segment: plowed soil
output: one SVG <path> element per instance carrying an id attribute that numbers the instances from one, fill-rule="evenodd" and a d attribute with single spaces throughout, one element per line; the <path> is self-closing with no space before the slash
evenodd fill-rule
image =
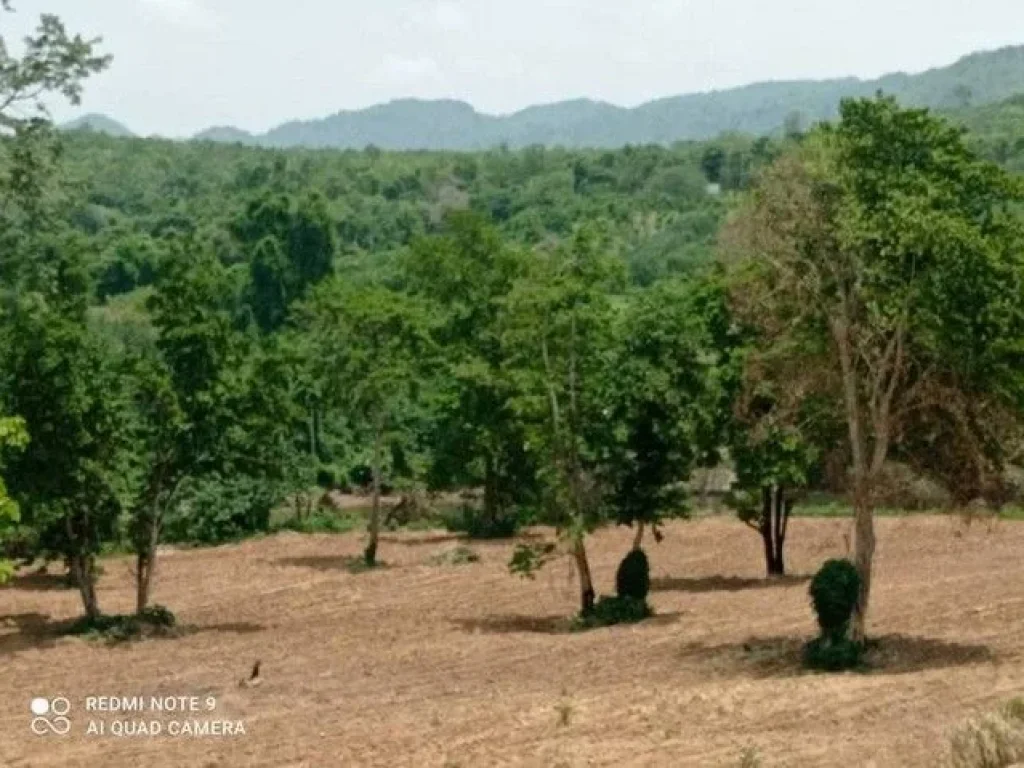
<path id="1" fill-rule="evenodd" d="M 482 560 L 464 565 L 437 565 L 432 559 L 460 542 L 442 533 L 390 533 L 380 547 L 387 568 L 354 574 L 345 559 L 360 553 L 361 536 L 277 536 L 214 549 L 166 552 L 159 565 L 154 601 L 171 607 L 187 627 L 183 635 L 112 647 L 88 640 L 55 636 L 54 625 L 79 613 L 77 593 L 62 588 L 57 578 L 30 574 L 0 592 L 0 764 L 7 766 L 274 766 L 545 766 L 738 766 L 744 749 L 756 749 L 764 766 L 937 766 L 945 757 L 949 733 L 960 721 L 1024 693 L 1024 523 L 964 526 L 960 518 L 912 517 L 881 520 L 870 629 L 880 643 L 871 672 L 819 676 L 799 671 L 800 644 L 814 633 L 805 578 L 827 557 L 845 554 L 850 521 L 795 519 L 789 540 L 789 580 L 764 581 L 759 538 L 735 520 L 711 519 L 670 525 L 663 543 L 649 542 L 656 618 L 635 626 L 568 634 L 565 620 L 576 608 L 576 585 L 568 558 L 551 563 L 533 582 L 508 575 L 511 542 L 471 544 Z M 216 710 L 190 714 L 85 712 L 87 696 L 213 696 Z M 207 720 L 242 720 L 245 735 L 193 737 L 111 735 L 112 721 Z M 611 591 L 616 563 L 630 546 L 631 532 L 609 528 L 590 539 L 592 565 L 600 590 Z M 70 699 L 72 730 L 67 736 L 32 734 L 30 698 L 60 696 Z M 130 611 L 133 597 L 129 558 L 105 560 L 100 600 L 105 611 Z M 262 662 L 259 686 L 239 686 L 257 658 Z M 105 735 L 86 734 L 90 720 L 105 722 Z"/>

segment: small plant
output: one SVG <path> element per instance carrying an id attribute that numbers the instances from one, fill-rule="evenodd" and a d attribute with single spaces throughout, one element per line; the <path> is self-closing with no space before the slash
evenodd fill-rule
<path id="1" fill-rule="evenodd" d="M 761 768 L 762 764 L 762 760 L 759 749 L 751 745 L 746 747 L 741 751 L 738 764 L 738 768 Z"/>
<path id="2" fill-rule="evenodd" d="M 602 596 L 597 600 L 592 611 L 587 614 L 580 614 L 573 620 L 572 629 L 578 631 L 627 623 L 637 623 L 653 615 L 653 611 L 645 601 L 627 596 Z"/>
<path id="3" fill-rule="evenodd" d="M 812 580 L 809 591 L 821 633 L 804 647 L 803 660 L 806 667 L 826 671 L 837 671 L 854 668 L 860 664 L 863 657 L 864 646 L 847 637 L 849 622 L 855 608 L 860 588 L 860 578 L 853 564 L 846 559 L 834 559 L 826 562 Z"/>
<path id="4" fill-rule="evenodd" d="M 475 551 L 464 545 L 460 545 L 436 555 L 430 561 L 436 565 L 461 565 L 479 562 L 480 557 Z"/>
<path id="5" fill-rule="evenodd" d="M 950 744 L 950 763 L 953 768 L 1007 768 L 1024 761 L 1024 699 L 1015 699 L 996 712 L 968 720 L 953 734 Z"/>
<path id="6" fill-rule="evenodd" d="M 535 544 L 520 544 L 516 546 L 508 565 L 510 572 L 529 579 L 534 579 L 537 571 L 556 555 L 556 543 Z"/>
<path id="7" fill-rule="evenodd" d="M 650 570 L 648 558 L 642 550 L 634 549 L 627 554 L 620 564 L 616 574 L 616 591 L 619 597 L 629 597 L 641 602 L 645 601 L 650 589 Z"/>
<path id="8" fill-rule="evenodd" d="M 559 726 L 564 727 L 569 726 L 573 709 L 571 702 L 563 701 L 558 704 L 556 708 L 558 715 L 558 722 Z"/>

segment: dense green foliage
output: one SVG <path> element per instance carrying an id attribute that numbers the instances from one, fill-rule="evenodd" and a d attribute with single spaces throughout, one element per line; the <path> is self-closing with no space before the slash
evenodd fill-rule
<path id="1" fill-rule="evenodd" d="M 856 568 L 848 559 L 834 559 L 828 561 L 821 567 L 812 580 L 809 591 L 820 629 L 823 634 L 833 637 L 844 636 L 856 603 L 859 586 L 859 578 Z"/>
<path id="2" fill-rule="evenodd" d="M 826 671 L 837 671 L 854 668 L 860 663 L 865 645 L 848 637 L 848 626 L 857 603 L 860 586 L 860 577 L 853 563 L 845 559 L 833 559 L 824 563 L 812 580 L 809 591 L 821 633 L 804 647 L 804 664 L 810 668 Z"/>
<path id="3" fill-rule="evenodd" d="M 600 597 L 596 602 L 593 609 L 576 617 L 573 622 L 573 629 L 578 631 L 623 624 L 637 623 L 653 615 L 653 611 L 646 601 L 629 596 L 622 596 L 618 595 L 610 596 L 605 595 Z"/>
<path id="4" fill-rule="evenodd" d="M 640 549 L 636 549 L 629 552 L 622 560 L 616 573 L 616 593 L 621 598 L 631 598 L 641 602 L 645 601 L 650 589 L 650 565 L 646 554 Z"/>
<path id="5" fill-rule="evenodd" d="M 560 553 L 571 555 L 579 578 L 582 627 L 638 620 L 649 615 L 650 567 L 640 539 L 666 517 L 687 515 L 686 480 L 731 455 L 743 490 L 764 500 L 740 510 L 775 549 L 779 574 L 793 489 L 811 483 L 822 461 L 849 436 L 859 545 L 869 533 L 872 480 L 890 454 L 913 461 L 932 474 L 979 493 L 1014 456 L 1002 430 L 1016 425 L 1024 402 L 1024 272 L 1020 182 L 977 156 L 958 130 L 932 114 L 880 98 L 843 102 L 839 122 L 803 134 L 793 119 L 779 139 L 724 135 L 712 141 L 604 150 L 525 148 L 466 153 L 296 150 L 115 138 L 90 131 L 55 136 L 46 120 L 13 123 L 0 142 L 0 414 L 0 545 L 17 538 L 20 558 L 64 558 L 81 593 L 89 627 L 104 627 L 95 587 L 97 556 L 108 547 L 129 547 L 134 555 L 139 623 L 163 621 L 149 601 L 161 541 L 213 543 L 272 529 L 275 516 L 294 509 L 294 530 L 348 530 L 355 520 L 312 510 L 323 485 L 368 493 L 367 541 L 360 569 L 376 566 L 386 493 L 403 494 L 402 515 L 427 491 L 461 493 L 465 512 L 449 524 L 474 536 L 510 535 L 526 521 L 554 526 L 559 542 L 517 543 L 509 569 L 528 576 Z M 0 94 L 77 93 L 81 79 L 107 63 L 50 19 L 42 41 L 0 75 Z M 866 607 L 873 539 L 860 550 L 853 581 L 830 564 L 811 585 L 825 638 L 808 650 L 824 666 L 847 663 L 849 611 Z M 611 522 L 635 527 L 634 548 L 616 574 L 617 596 L 598 598 L 586 551 L 589 533 Z M 1006 94 L 995 60 L 1016 72 L 1019 50 L 957 64 L 957 81 L 983 100 Z M 947 103 L 949 80 L 930 72 L 918 79 L 885 81 L 912 100 Z M 752 90 L 722 95 L 700 119 L 721 120 L 735 98 L 761 98 Z M 836 92 L 822 84 L 818 96 L 833 109 Z M 668 110 L 663 125 L 691 131 Z M 604 131 L 598 107 L 587 125 Z M 721 233 L 723 260 L 712 256 Z"/>

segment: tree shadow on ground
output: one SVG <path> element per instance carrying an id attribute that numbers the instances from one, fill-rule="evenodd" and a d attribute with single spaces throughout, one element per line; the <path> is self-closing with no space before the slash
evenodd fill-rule
<path id="1" fill-rule="evenodd" d="M 53 622 L 49 615 L 33 612 L 0 616 L 0 656 L 15 654 L 22 651 L 53 647 L 61 633 L 55 628 L 64 624 L 64 622 Z"/>
<path id="2" fill-rule="evenodd" d="M 64 591 L 73 590 L 74 586 L 69 582 L 66 574 L 47 573 L 38 572 L 20 573 L 9 580 L 4 588 L 12 590 L 33 591 Z"/>
<path id="3" fill-rule="evenodd" d="M 684 644 L 680 652 L 681 659 L 699 666 L 706 673 L 714 676 L 767 678 L 819 674 L 804 668 L 802 663 L 803 647 L 810 637 L 779 636 L 763 638 L 751 638 L 743 642 L 712 645 L 697 643 Z M 870 675 L 899 675 L 998 661 L 997 655 L 987 646 L 956 643 L 933 638 L 898 635 L 886 635 L 869 639 L 863 666 L 855 672 Z"/>
<path id="4" fill-rule="evenodd" d="M 639 622 L 586 629 L 574 628 L 574 617 L 563 615 L 544 616 L 520 615 L 495 615 L 478 618 L 457 619 L 451 622 L 466 632 L 489 634 L 511 634 L 524 633 L 553 635 L 558 634 L 578 634 L 607 629 L 627 627 L 662 626 L 676 622 L 682 615 L 681 611 L 656 614 Z"/>
<path id="5" fill-rule="evenodd" d="M 211 633 L 250 634 L 266 630 L 264 625 L 248 622 L 231 622 L 200 625 L 183 623 L 163 631 L 145 633 L 141 636 L 114 640 L 100 636 L 71 635 L 69 631 L 79 619 L 54 620 L 49 616 L 38 612 L 0 616 L 0 656 L 16 654 L 25 651 L 53 648 L 62 638 L 73 638 L 112 646 L 154 640 L 172 640 L 193 635 Z"/>
<path id="6" fill-rule="evenodd" d="M 381 535 L 380 540 L 381 544 L 391 544 L 410 547 L 415 546 L 438 544 L 459 541 L 468 540 L 465 534 L 434 532 L 418 535 L 403 536 L 395 534 Z"/>
<path id="7" fill-rule="evenodd" d="M 749 578 L 729 576 L 685 577 L 665 577 L 651 579 L 651 591 L 674 591 L 695 593 L 714 592 L 734 592 L 748 590 L 789 587 L 807 583 L 811 578 L 808 574 L 767 578 Z"/>
<path id="8" fill-rule="evenodd" d="M 344 571 L 354 574 L 385 569 L 391 566 L 380 560 L 373 567 L 368 566 L 362 556 L 349 555 L 345 556 L 331 556 L 310 556 L 282 558 L 276 561 L 278 564 L 295 567 L 309 568 L 322 571 Z"/>

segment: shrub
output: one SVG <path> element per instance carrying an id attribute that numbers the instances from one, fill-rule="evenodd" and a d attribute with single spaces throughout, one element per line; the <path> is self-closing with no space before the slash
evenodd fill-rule
<path id="1" fill-rule="evenodd" d="M 950 744 L 951 758 L 950 762 L 953 768 L 1007 768 L 1024 760 L 1024 699 L 1015 699 L 997 712 L 970 719 L 953 734 Z"/>
<path id="2" fill-rule="evenodd" d="M 845 636 L 850 618 L 856 605 L 860 586 L 860 579 L 855 567 L 848 559 L 834 559 L 826 562 L 812 580 L 810 587 L 811 600 L 823 635 L 834 639 Z"/>
<path id="3" fill-rule="evenodd" d="M 864 648 L 862 644 L 853 641 L 843 635 L 835 636 L 823 635 L 805 644 L 803 652 L 803 662 L 805 666 L 811 669 L 823 671 L 840 671 L 854 668 L 860 665 L 863 656 Z"/>
<path id="4" fill-rule="evenodd" d="M 172 612 L 164 606 L 154 605 L 137 614 L 121 615 L 101 615 L 95 618 L 83 617 L 67 627 L 66 634 L 86 637 L 92 639 L 103 639 L 113 643 L 139 639 L 148 636 L 169 634 L 177 623 L 176 618 Z"/>
<path id="5" fill-rule="evenodd" d="M 163 540 L 170 543 L 218 544 L 269 530 L 271 511 L 279 496 L 270 484 L 244 477 L 210 478 L 192 483 L 184 490 L 182 502 L 167 518 L 164 529 Z"/>
<path id="6" fill-rule="evenodd" d="M 629 552 L 621 562 L 616 573 L 616 591 L 619 597 L 629 597 L 641 602 L 646 601 L 650 588 L 650 571 L 648 558 L 642 550 L 636 549 Z"/>
<path id="7" fill-rule="evenodd" d="M 653 611 L 645 601 L 626 596 L 602 596 L 597 601 L 592 612 L 580 615 L 575 618 L 572 625 L 574 630 L 583 630 L 626 623 L 637 623 L 653 615 Z"/>

